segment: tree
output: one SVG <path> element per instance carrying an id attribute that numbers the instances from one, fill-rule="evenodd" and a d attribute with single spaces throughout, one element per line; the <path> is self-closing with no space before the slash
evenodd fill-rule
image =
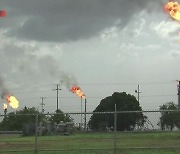
<path id="1" fill-rule="evenodd" d="M 35 124 L 36 122 L 36 115 L 38 115 L 38 122 L 42 122 L 40 123 L 45 124 L 48 122 L 50 122 L 55 123 L 53 122 L 59 123 L 60 121 L 67 122 L 72 122 L 73 120 L 68 114 L 64 114 L 61 110 L 57 110 L 55 115 L 50 116 L 46 116 L 39 112 L 36 108 L 32 107 L 33 108 L 27 108 L 26 105 L 23 109 L 15 112 L 11 112 L 5 116 L 1 123 L 0 124 L 0 130 L 6 130 L 12 131 L 23 130 L 25 124 Z"/>
<path id="2" fill-rule="evenodd" d="M 175 127 L 180 128 L 180 112 L 178 111 L 176 110 L 178 110 L 178 106 L 172 102 L 167 102 L 167 103 L 162 105 L 161 107 L 160 105 L 160 110 L 174 110 L 174 112 L 172 111 L 167 111 L 161 112 L 160 122 L 159 123 L 162 130 L 169 129 L 172 131 L 174 128 Z"/>
<path id="3" fill-rule="evenodd" d="M 61 110 L 56 110 L 56 114 L 55 114 L 50 117 L 50 121 L 53 123 L 57 123 L 57 124 L 61 122 L 59 121 L 68 122 L 72 122 L 73 120 L 68 114 L 64 114 Z"/>
<path id="4" fill-rule="evenodd" d="M 115 92 L 110 96 L 103 99 L 102 99 L 100 103 L 93 112 L 110 112 L 114 111 L 115 103 L 116 105 L 117 111 L 142 111 L 142 109 L 139 104 L 139 103 L 133 95 L 127 94 L 125 92 L 119 93 L 120 92 Z M 135 126 L 137 125 L 141 125 L 141 127 L 144 123 L 146 118 L 147 117 L 143 116 L 142 112 L 137 113 L 133 112 L 135 113 L 118 113 L 117 116 L 117 130 L 121 131 L 128 130 L 134 130 Z M 114 126 L 114 114 L 93 114 L 90 119 L 89 124 L 88 124 L 91 129 L 100 129 L 101 125 L 106 123 L 107 127 L 111 128 L 112 127 Z"/>
<path id="5" fill-rule="evenodd" d="M 18 110 L 15 112 L 11 112 L 5 116 L 3 120 L 0 124 L 0 130 L 23 130 L 24 124 L 29 123 L 35 123 L 35 116 L 36 114 L 40 114 L 38 110 L 36 108 L 32 107 L 33 108 L 27 108 L 26 105 L 23 109 L 18 111 Z M 42 119 L 42 114 L 40 117 L 39 115 L 39 120 Z"/>

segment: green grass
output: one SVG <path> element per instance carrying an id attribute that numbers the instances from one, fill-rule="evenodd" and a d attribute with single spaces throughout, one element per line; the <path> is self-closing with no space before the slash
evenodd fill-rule
<path id="1" fill-rule="evenodd" d="M 85 154 L 83 153 L 90 154 L 109 154 L 113 153 L 114 143 L 114 133 L 84 133 L 82 134 L 75 134 L 67 136 L 38 136 L 38 153 L 53 154 L 59 153 L 66 154 Z M 134 132 L 126 133 L 118 132 L 117 135 L 117 154 L 121 153 L 126 154 L 180 154 L 180 132 Z M 0 138 L 0 153 L 4 153 L 10 150 L 15 151 L 20 151 L 16 153 L 24 152 L 21 153 L 32 153 L 34 147 L 35 137 L 31 136 L 32 137 L 25 137 L 18 135 L 14 136 L 8 135 L 2 135 Z"/>

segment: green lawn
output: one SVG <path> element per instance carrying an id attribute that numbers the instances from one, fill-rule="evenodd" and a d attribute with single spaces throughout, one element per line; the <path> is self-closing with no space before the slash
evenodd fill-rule
<path id="1" fill-rule="evenodd" d="M 82 134 L 75 134 L 67 136 L 42 136 L 38 137 L 38 153 L 50 153 L 54 154 L 58 153 L 67 154 L 105 154 L 109 154 L 113 153 L 114 143 L 114 133 L 84 133 Z M 128 154 L 180 154 L 180 132 L 139 132 L 135 133 L 135 132 L 126 133 L 118 132 L 117 135 L 117 154 L 121 153 Z M 13 136 L 9 135 L 0 135 L 0 153 L 10 153 L 15 153 L 14 151 L 18 151 L 16 153 L 20 153 L 20 151 L 24 151 L 21 153 L 32 153 L 34 147 L 35 137 L 25 137 L 17 135 Z"/>

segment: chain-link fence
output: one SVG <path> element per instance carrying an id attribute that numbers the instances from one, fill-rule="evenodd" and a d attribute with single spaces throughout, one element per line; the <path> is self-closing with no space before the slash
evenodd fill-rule
<path id="1" fill-rule="evenodd" d="M 72 113 L 44 114 L 16 114 L 0 115 L 1 120 L 0 127 L 0 153 L 61 153 L 65 154 L 88 153 L 94 154 L 107 153 L 111 154 L 124 153 L 179 153 L 180 149 L 180 133 L 179 129 L 180 119 L 180 110 L 172 111 L 124 111 L 104 112 Z"/>

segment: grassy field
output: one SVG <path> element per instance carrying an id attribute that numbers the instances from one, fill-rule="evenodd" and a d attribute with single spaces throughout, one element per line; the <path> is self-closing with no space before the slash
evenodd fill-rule
<path id="1" fill-rule="evenodd" d="M 109 154 L 113 153 L 114 143 L 114 133 L 84 133 L 82 134 L 75 134 L 67 136 L 41 136 L 37 138 L 38 144 L 38 153 L 50 153 L 54 154 L 58 153 L 67 154 L 105 154 Z M 139 132 L 135 133 L 134 131 L 129 133 L 117 133 L 117 154 L 121 153 L 128 154 L 145 154 L 143 153 L 150 154 L 180 154 L 180 132 Z M 18 135 L 0 135 L 0 153 L 14 153 L 17 151 L 16 153 L 31 153 L 34 149 L 35 137 L 31 136 L 32 137 L 25 137 Z"/>

